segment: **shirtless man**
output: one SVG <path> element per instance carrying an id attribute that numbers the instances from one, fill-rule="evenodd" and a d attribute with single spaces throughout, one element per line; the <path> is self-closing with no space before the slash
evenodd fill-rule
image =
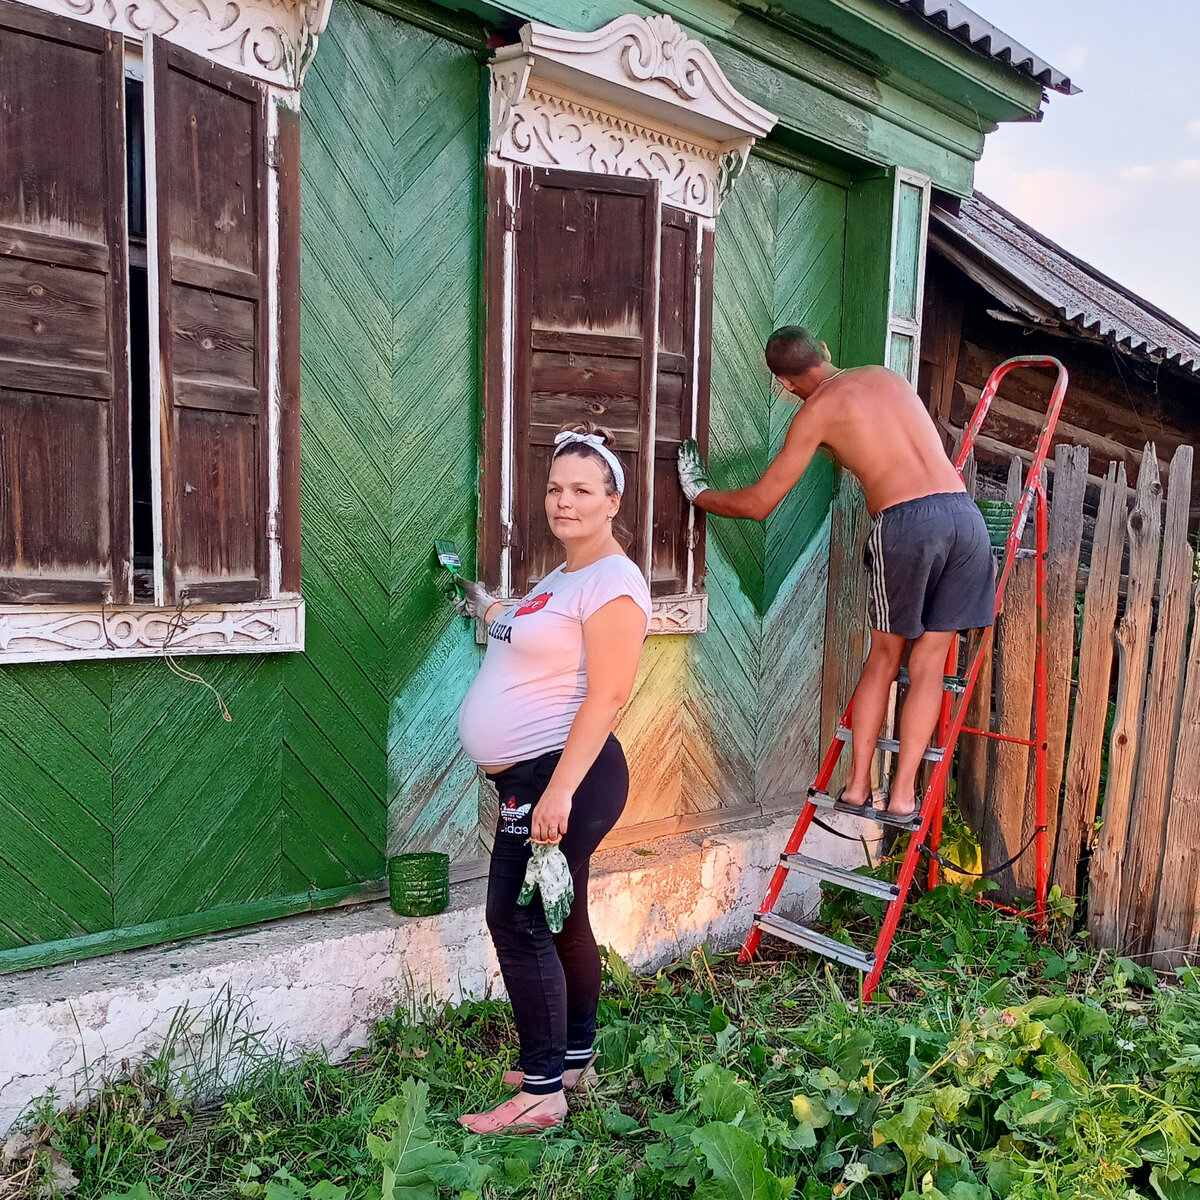
<path id="1" fill-rule="evenodd" d="M 935 729 L 942 697 L 944 664 L 955 632 L 991 625 L 994 611 L 994 573 L 986 525 L 943 449 L 936 427 L 915 391 L 903 377 L 881 366 L 835 369 L 826 346 L 805 329 L 793 325 L 774 331 L 765 347 L 766 363 L 784 389 L 802 403 L 780 449 L 756 484 L 725 492 L 710 488 L 695 442 L 685 442 L 679 453 L 679 475 L 684 492 L 695 506 L 717 516 L 764 520 L 804 474 L 819 447 L 826 447 L 859 481 L 874 522 L 865 547 L 871 644 L 853 700 L 853 740 L 849 780 L 839 799 L 844 807 L 861 808 L 872 801 L 871 762 L 906 645 L 911 642 L 908 666 L 911 682 L 901 718 L 900 747 L 886 808 L 894 817 L 908 816 L 917 810 L 916 778 L 923 754 Z"/>

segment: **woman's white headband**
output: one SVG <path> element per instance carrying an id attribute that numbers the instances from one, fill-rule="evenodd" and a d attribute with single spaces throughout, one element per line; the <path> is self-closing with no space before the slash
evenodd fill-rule
<path id="1" fill-rule="evenodd" d="M 617 455 L 606 446 L 602 437 L 595 434 L 586 434 L 570 431 L 564 431 L 556 434 L 554 457 L 556 457 L 570 444 L 579 443 L 597 451 L 608 464 L 612 471 L 618 495 L 623 495 L 625 487 L 625 478 L 623 469 Z"/>

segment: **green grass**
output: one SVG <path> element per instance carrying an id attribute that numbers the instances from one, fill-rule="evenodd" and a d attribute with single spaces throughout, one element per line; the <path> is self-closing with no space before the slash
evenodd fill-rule
<path id="1" fill-rule="evenodd" d="M 1168 986 L 1126 960 L 1091 955 L 1065 928 L 1043 943 L 1023 924 L 979 907 L 954 888 L 939 888 L 910 906 L 877 1000 L 864 1008 L 856 1003 L 858 977 L 802 955 L 774 953 L 749 967 L 699 951 L 647 977 L 634 977 L 617 957 L 609 957 L 600 1015 L 600 1088 L 572 1103 L 568 1127 L 538 1138 L 481 1138 L 462 1131 L 454 1118 L 502 1099 L 501 1072 L 515 1062 L 515 1036 L 505 1004 L 478 1003 L 428 1014 L 398 1014 L 377 1026 L 370 1047 L 341 1066 L 311 1056 L 292 1066 L 245 1027 L 238 1006 L 228 1001 L 215 1034 L 201 1016 L 186 1017 L 164 1054 L 104 1089 L 86 1111 L 55 1115 L 47 1102 L 30 1132 L 37 1149 L 0 1176 L 0 1196 L 33 1193 L 49 1167 L 78 1178 L 78 1197 L 244 1197 L 248 1200 L 488 1200 L 511 1197 L 693 1200 L 893 1200 L 1045 1200 L 1180 1200 L 1200 1195 L 1200 978 L 1186 970 Z M 863 900 L 824 908 L 826 924 L 839 937 L 877 927 L 878 910 Z M 222 1100 L 205 1098 L 229 1081 L 235 1048 L 243 1064 Z M 204 1055 L 226 1056 L 216 1075 L 199 1064 Z M 179 1071 L 182 1044 L 191 1048 L 186 1071 Z"/>

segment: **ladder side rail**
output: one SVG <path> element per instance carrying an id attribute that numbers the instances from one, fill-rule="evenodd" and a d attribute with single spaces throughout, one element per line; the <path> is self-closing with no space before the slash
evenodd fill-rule
<path id="1" fill-rule="evenodd" d="M 989 379 L 989 387 L 994 381 L 997 389 L 1001 380 L 1009 371 L 1024 366 L 1054 367 L 1058 373 L 1048 406 L 1045 423 L 1037 441 L 1033 458 L 1026 475 L 1024 486 L 1005 546 L 1005 554 L 996 587 L 996 604 L 998 610 L 1002 601 L 1025 526 L 1051 445 L 1054 431 L 1061 412 L 1069 380 L 1066 368 L 1056 359 L 1046 356 L 1025 356 L 1008 360 L 996 368 Z M 982 424 L 982 418 L 977 422 L 973 419 L 972 428 Z M 966 459 L 961 450 L 958 457 Z"/>
<path id="2" fill-rule="evenodd" d="M 900 894 L 889 904 L 875 950 L 876 958 L 874 966 L 863 985 L 863 1000 L 869 1001 L 879 981 L 912 882 L 920 852 L 933 820 L 936 801 L 924 806 L 921 822 L 917 830 L 912 833 L 897 882 Z M 966 710 L 978 680 L 984 655 L 991 653 L 993 632 L 990 626 L 984 634 L 968 669 L 963 690 L 956 704 L 946 743 L 947 752 L 936 765 L 928 790 L 930 795 L 937 796 L 944 787 L 953 757 L 949 751 L 955 744 L 965 720 Z"/>
<path id="3" fill-rule="evenodd" d="M 1037 487 L 1036 542 L 1036 586 L 1037 596 L 1035 666 L 1035 805 L 1036 921 L 1042 926 L 1046 915 L 1048 876 L 1048 821 L 1047 768 L 1048 746 L 1047 710 L 1048 676 L 1046 636 L 1047 621 L 1048 521 L 1048 505 L 1044 480 L 1039 476 Z"/>

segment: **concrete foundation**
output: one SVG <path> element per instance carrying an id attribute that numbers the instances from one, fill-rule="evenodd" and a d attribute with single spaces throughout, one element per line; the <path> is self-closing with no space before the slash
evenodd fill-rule
<path id="1" fill-rule="evenodd" d="M 231 933 L 0 978 L 0 1135 L 20 1120 L 32 1100 L 52 1092 L 59 1108 L 84 1097 L 102 1074 L 114 1075 L 160 1050 L 177 1013 L 184 1009 L 197 1016 L 191 1040 L 204 1044 L 203 1015 L 223 999 L 240 1009 L 239 1027 L 258 1030 L 293 1054 L 319 1049 L 336 1061 L 366 1044 L 373 1024 L 396 1009 L 504 994 L 484 918 L 484 880 L 456 887 L 450 910 L 430 918 L 403 918 L 380 902 L 287 919 Z M 589 900 L 596 934 L 637 970 L 652 970 L 708 941 L 717 949 L 733 949 L 744 937 L 797 814 L 791 812 L 709 832 L 663 839 L 637 851 L 622 848 L 594 857 Z M 862 847 L 814 830 L 805 851 L 848 866 L 862 862 Z M 817 885 L 793 874 L 778 910 L 795 916 L 816 906 Z"/>

